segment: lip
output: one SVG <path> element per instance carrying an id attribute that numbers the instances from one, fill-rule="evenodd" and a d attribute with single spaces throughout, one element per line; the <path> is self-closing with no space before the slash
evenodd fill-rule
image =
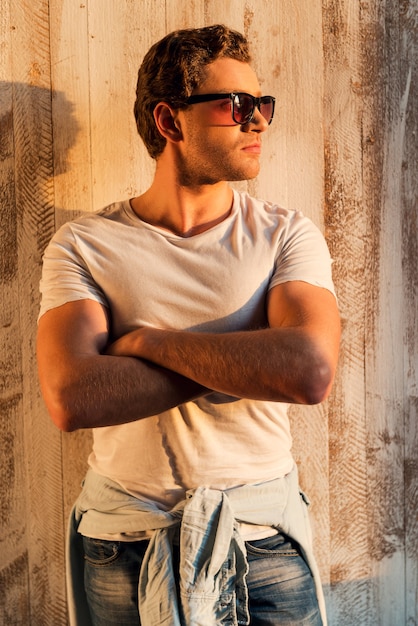
<path id="1" fill-rule="evenodd" d="M 247 153 L 260 154 L 261 152 L 261 143 L 257 142 L 244 147 L 242 150 Z"/>

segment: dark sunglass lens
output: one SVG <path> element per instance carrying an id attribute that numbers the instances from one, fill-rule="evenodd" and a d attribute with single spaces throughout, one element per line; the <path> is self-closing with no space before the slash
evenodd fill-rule
<path id="1" fill-rule="evenodd" d="M 272 98 L 266 97 L 267 98 L 262 98 L 260 104 L 260 111 L 261 113 L 268 123 L 270 123 L 272 119 L 274 111 L 274 102 Z"/>
<path id="2" fill-rule="evenodd" d="M 241 94 L 235 94 L 233 101 L 234 109 L 234 119 L 236 123 L 240 124 L 244 124 L 248 122 L 252 115 L 254 108 L 254 104 L 252 98 L 247 94 Z"/>

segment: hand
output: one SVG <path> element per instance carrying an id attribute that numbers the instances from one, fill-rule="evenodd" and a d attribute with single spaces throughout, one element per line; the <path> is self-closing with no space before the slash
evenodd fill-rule
<path id="1" fill-rule="evenodd" d="M 129 332 L 122 336 L 107 347 L 105 353 L 105 355 L 141 358 L 150 361 L 155 361 L 154 357 L 160 346 L 168 337 L 175 341 L 185 332 L 175 330 L 155 328 L 148 326 L 144 326 Z M 167 367 L 167 364 L 162 365 Z"/>
<path id="2" fill-rule="evenodd" d="M 106 355 L 115 356 L 129 356 L 138 358 L 142 356 L 140 350 L 143 338 L 149 329 L 145 327 L 142 327 L 129 332 L 107 346 L 105 353 Z"/>

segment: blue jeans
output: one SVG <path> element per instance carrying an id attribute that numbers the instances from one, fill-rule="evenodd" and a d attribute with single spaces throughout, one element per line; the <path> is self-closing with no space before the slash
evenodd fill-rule
<path id="1" fill-rule="evenodd" d="M 300 554 L 297 546 L 285 535 L 279 534 L 269 538 L 246 543 L 249 570 L 247 580 L 251 626 L 278 626 L 282 624 L 289 626 L 322 626 L 313 580 L 309 568 Z M 85 554 L 85 587 L 94 626 L 140 626 L 140 618 L 138 612 L 138 586 L 139 572 L 148 541 L 128 542 L 115 542 L 83 538 Z M 226 626 L 232 623 L 226 615 L 221 624 Z M 174 557 L 178 565 L 178 554 Z"/>

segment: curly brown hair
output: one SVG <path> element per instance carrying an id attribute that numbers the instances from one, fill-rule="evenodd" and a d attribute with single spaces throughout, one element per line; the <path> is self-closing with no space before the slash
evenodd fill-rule
<path id="1" fill-rule="evenodd" d="M 205 79 L 205 67 L 220 57 L 227 57 L 246 62 L 251 60 L 247 39 L 242 34 L 223 25 L 214 25 L 202 28 L 177 30 L 167 35 L 152 46 L 145 56 L 139 69 L 134 112 L 138 131 L 151 157 L 155 159 L 163 152 L 166 141 L 159 132 L 154 121 L 153 112 L 156 105 L 163 101 L 180 110 L 187 107 L 186 101 L 196 87 Z"/>

